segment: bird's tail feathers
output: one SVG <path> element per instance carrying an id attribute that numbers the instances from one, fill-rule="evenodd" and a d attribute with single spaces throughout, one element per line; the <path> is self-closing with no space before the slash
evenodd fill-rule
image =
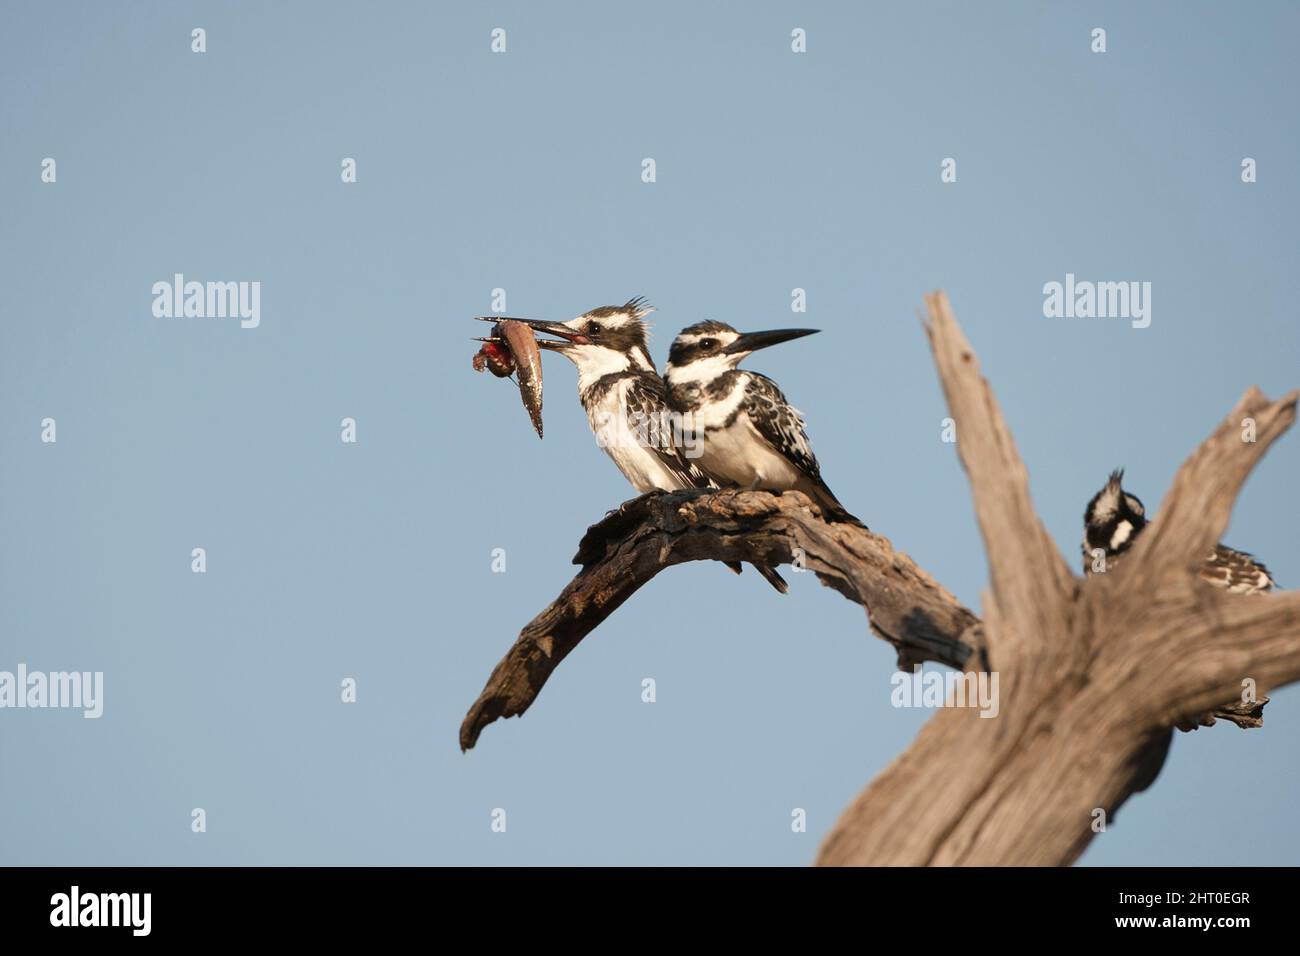
<path id="1" fill-rule="evenodd" d="M 779 593 L 784 594 L 788 593 L 788 584 L 784 578 L 773 567 L 762 564 L 756 564 L 755 567 L 761 576 Z"/>
<path id="2" fill-rule="evenodd" d="M 775 590 L 782 594 L 788 593 L 788 584 L 785 580 L 773 567 L 760 564 L 754 564 L 756 569 L 762 577 L 770 583 Z M 744 566 L 739 562 L 722 562 L 736 574 L 741 574 Z"/>
<path id="3" fill-rule="evenodd" d="M 819 478 L 809 488 L 803 489 L 820 507 L 826 521 L 831 523 L 844 522 L 860 525 L 864 530 L 869 530 L 863 522 L 843 507 L 824 481 Z"/>

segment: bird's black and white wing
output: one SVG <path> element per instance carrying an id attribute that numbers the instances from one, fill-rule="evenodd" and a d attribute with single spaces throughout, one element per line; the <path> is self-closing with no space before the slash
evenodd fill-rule
<path id="1" fill-rule="evenodd" d="M 767 377 L 751 372 L 744 399 L 744 410 L 757 431 L 773 448 L 813 481 L 820 481 L 820 468 L 805 431 L 805 423 L 800 413 L 789 404 L 777 385 Z"/>
<path id="2" fill-rule="evenodd" d="M 624 397 L 624 408 L 629 429 L 644 437 L 644 447 L 658 459 L 664 468 L 680 481 L 684 487 L 711 488 L 717 486 L 698 466 L 696 462 L 687 457 L 681 438 L 673 426 L 675 419 L 670 413 L 666 387 L 658 376 L 631 376 L 628 381 Z"/>
<path id="3" fill-rule="evenodd" d="M 1275 587 L 1275 583 L 1267 569 L 1250 555 L 1219 544 L 1200 568 L 1200 576 L 1210 583 L 1235 593 L 1253 594 L 1270 590 Z"/>

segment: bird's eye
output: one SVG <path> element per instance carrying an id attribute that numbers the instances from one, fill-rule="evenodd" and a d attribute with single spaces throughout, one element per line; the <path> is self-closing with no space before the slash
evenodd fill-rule
<path id="1" fill-rule="evenodd" d="M 709 338 L 707 338 L 700 341 L 700 347 L 705 350 L 711 350 L 715 348 L 717 344 L 716 340 Z"/>
<path id="2" fill-rule="evenodd" d="M 587 333 L 594 335 L 599 333 L 601 330 L 600 324 L 595 321 L 589 321 L 586 328 Z"/>

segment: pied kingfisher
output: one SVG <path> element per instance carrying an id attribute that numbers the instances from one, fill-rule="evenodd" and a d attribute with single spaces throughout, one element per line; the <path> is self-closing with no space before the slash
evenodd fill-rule
<path id="1" fill-rule="evenodd" d="M 648 353 L 645 317 L 654 310 L 638 297 L 620 306 L 601 306 L 565 323 L 540 320 L 521 320 L 539 331 L 558 336 L 558 340 L 538 340 L 539 347 L 566 356 L 578 369 L 578 394 L 598 443 L 639 493 L 718 487 L 691 457 L 668 401 L 666 386 Z M 756 564 L 758 572 L 781 593 L 788 591 L 788 584 L 774 568 Z M 737 574 L 742 569 L 738 563 L 726 562 Z"/>
<path id="2" fill-rule="evenodd" d="M 1083 555 L 1085 575 L 1113 569 L 1120 557 L 1129 550 L 1147 523 L 1144 506 L 1140 500 L 1122 488 L 1123 469 L 1112 472 L 1107 483 L 1088 503 L 1084 517 Z M 1218 544 L 1203 561 L 1198 570 L 1200 578 L 1215 586 L 1235 593 L 1258 594 L 1271 590 L 1276 584 L 1266 568 L 1249 554 Z M 1182 732 L 1215 722 L 1213 713 L 1177 721 L 1175 725 Z"/>
<path id="3" fill-rule="evenodd" d="M 1088 503 L 1084 517 L 1083 557 L 1085 573 L 1092 573 L 1098 562 L 1098 549 L 1104 556 L 1104 566 L 1108 571 L 1115 566 L 1119 557 L 1128 551 L 1147 523 L 1144 506 L 1140 500 L 1122 488 L 1123 469 L 1111 473 L 1108 482 Z M 1205 581 L 1235 593 L 1254 594 L 1271 590 L 1276 585 L 1266 568 L 1249 554 L 1218 544 L 1199 567 L 1199 575 Z"/>
<path id="4" fill-rule="evenodd" d="M 818 330 L 794 329 L 741 333 L 723 322 L 705 321 L 684 329 L 673 342 L 665 377 L 672 407 L 691 416 L 690 422 L 703 439 L 702 469 L 720 485 L 774 491 L 799 490 L 815 501 L 827 519 L 860 522 L 845 510 L 820 476 L 820 467 L 808 441 L 802 415 L 791 406 L 773 381 L 760 374 L 736 368 L 742 360 L 756 350 L 811 334 Z"/>

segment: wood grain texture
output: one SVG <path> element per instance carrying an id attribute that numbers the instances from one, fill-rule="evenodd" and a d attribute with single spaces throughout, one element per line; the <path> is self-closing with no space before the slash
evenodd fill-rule
<path id="1" fill-rule="evenodd" d="M 818 863 L 829 865 L 1062 865 L 1074 861 L 1091 840 L 1099 812 L 1109 823 L 1128 797 L 1152 784 L 1164 759 L 1173 726 L 1209 710 L 1244 727 L 1257 726 L 1264 690 L 1300 679 L 1300 593 L 1233 595 L 1197 579 L 1196 567 L 1222 533 L 1238 491 L 1253 466 L 1295 419 L 1296 392 L 1274 403 L 1253 388 L 1180 469 L 1159 513 L 1121 567 L 1110 573 L 1075 579 L 1043 530 L 1030 502 L 1026 472 L 987 382 L 942 293 L 927 297 L 927 331 L 958 438 L 989 560 L 991 587 L 985 598 L 984 631 L 1000 680 L 1000 710 L 995 719 L 983 719 L 972 709 L 939 710 L 909 747 L 848 808 L 822 843 Z M 1258 701 L 1222 705 L 1240 699 L 1245 678 L 1261 691 Z M 1255 418 L 1257 442 L 1242 442 L 1242 418 Z"/>

